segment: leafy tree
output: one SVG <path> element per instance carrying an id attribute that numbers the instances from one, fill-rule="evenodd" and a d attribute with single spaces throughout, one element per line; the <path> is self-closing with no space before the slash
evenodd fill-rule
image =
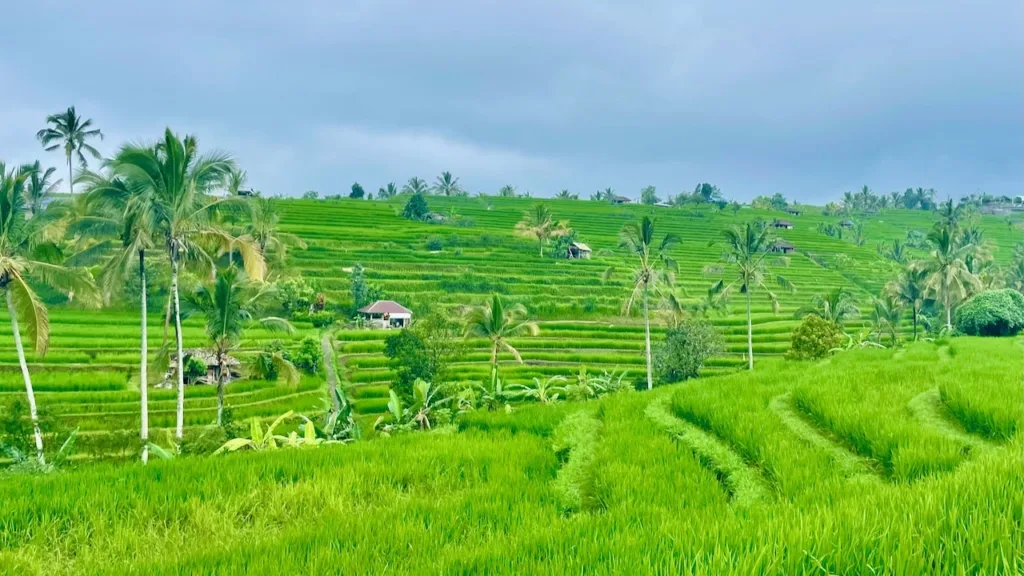
<path id="1" fill-rule="evenodd" d="M 422 193 L 415 193 L 407 200 L 402 213 L 403 217 L 410 220 L 419 221 L 423 221 L 429 213 L 429 208 L 425 198 Z"/>
<path id="2" fill-rule="evenodd" d="M 395 183 L 391 182 L 386 185 L 380 188 L 377 196 L 379 199 L 386 200 L 398 195 L 399 191 Z"/>
<path id="3" fill-rule="evenodd" d="M 427 353 L 426 345 L 419 335 L 409 329 L 402 329 L 396 333 L 388 335 L 385 339 L 384 355 L 390 360 L 390 364 L 395 373 L 395 379 L 392 383 L 392 389 L 397 391 L 400 395 L 407 398 L 411 396 L 413 383 L 417 380 L 433 380 L 436 372 Z"/>
<path id="4" fill-rule="evenodd" d="M 677 264 L 670 254 L 670 249 L 680 241 L 676 235 L 669 233 L 664 236 L 659 244 L 655 240 L 655 222 L 648 216 L 644 216 L 640 222 L 630 222 L 625 225 L 620 233 L 620 247 L 626 249 L 635 259 L 632 268 L 633 280 L 630 295 L 624 303 L 623 310 L 628 314 L 638 299 L 642 302 L 645 328 L 645 352 L 647 368 L 647 390 L 653 389 L 653 366 L 650 333 L 650 321 L 649 298 L 652 292 L 658 293 L 661 283 L 671 287 L 674 280 L 673 275 L 678 269 Z"/>
<path id="5" fill-rule="evenodd" d="M 37 138 L 48 152 L 62 148 L 67 161 L 70 193 L 74 193 L 73 185 L 74 177 L 72 169 L 72 157 L 76 156 L 82 169 L 87 168 L 87 160 L 83 151 L 88 153 L 97 159 L 102 158 L 100 154 L 88 141 L 96 138 L 103 139 L 103 135 L 101 131 L 92 127 L 92 119 L 83 119 L 77 114 L 74 105 L 63 112 L 47 116 L 46 122 L 49 126 L 36 133 Z"/>
<path id="6" fill-rule="evenodd" d="M 729 206 L 733 214 L 733 216 L 736 216 L 741 209 L 742 207 L 740 203 L 736 201 L 734 201 L 729 204 Z"/>
<path id="7" fill-rule="evenodd" d="M 694 198 L 704 203 L 711 203 L 722 199 L 722 194 L 718 187 L 707 183 L 701 183 L 696 186 L 693 194 Z"/>
<path id="8" fill-rule="evenodd" d="M 885 291 L 890 298 L 904 306 L 910 307 L 912 315 L 914 342 L 918 337 L 918 327 L 921 310 L 924 305 L 927 287 L 928 272 L 918 266 L 911 266 L 894 280 L 886 284 Z"/>
<path id="9" fill-rule="evenodd" d="M 567 233 L 568 229 L 568 223 L 564 221 L 556 223 L 550 210 L 547 206 L 541 203 L 535 203 L 529 211 L 524 212 L 523 218 L 515 227 L 515 231 L 518 236 L 528 238 L 535 238 L 538 242 L 540 256 L 543 256 L 543 250 L 544 244 L 550 242 L 552 238 L 556 238 Z"/>
<path id="10" fill-rule="evenodd" d="M 718 299 L 727 298 L 735 291 L 745 295 L 747 320 L 749 369 L 753 371 L 752 317 L 751 312 L 751 293 L 759 289 L 765 291 L 775 313 L 778 312 L 779 305 L 777 295 L 768 288 L 767 284 L 773 280 L 784 289 L 795 292 L 795 288 L 792 283 L 783 277 L 776 274 L 767 266 L 771 263 L 788 264 L 788 259 L 770 251 L 770 246 L 774 241 L 768 228 L 752 223 L 747 223 L 744 227 L 733 226 L 723 232 L 726 249 L 722 256 L 723 264 L 705 267 L 705 274 L 720 274 L 730 269 L 735 275 L 729 283 L 719 279 L 711 288 L 711 293 Z"/>
<path id="11" fill-rule="evenodd" d="M 467 337 L 476 337 L 488 339 L 491 343 L 491 383 L 497 380 L 498 358 L 498 350 L 504 350 L 512 354 L 516 361 L 523 363 L 519 353 L 510 343 L 508 339 L 524 335 L 538 335 L 539 329 L 535 322 L 527 319 L 527 310 L 520 303 L 505 309 L 499 295 L 495 294 L 490 301 L 482 306 L 471 309 L 467 314 L 465 320 L 465 333 Z"/>
<path id="12" fill-rule="evenodd" d="M 351 185 L 351 191 L 348 198 L 359 199 L 363 199 L 366 195 L 365 191 L 361 185 L 357 181 Z"/>
<path id="13" fill-rule="evenodd" d="M 301 195 L 303 199 L 311 200 L 315 200 L 319 198 L 319 193 L 315 190 L 308 190 Z"/>
<path id="14" fill-rule="evenodd" d="M 958 244 L 954 230 L 947 226 L 936 226 L 927 237 L 933 247 L 929 259 L 914 264 L 915 268 L 926 273 L 925 287 L 927 293 L 935 296 L 936 300 L 941 301 L 945 312 L 947 330 L 952 330 L 952 309 L 955 303 L 967 298 L 972 291 L 980 289 L 982 283 L 968 268 L 966 261 L 972 250 L 971 246 Z"/>
<path id="15" fill-rule="evenodd" d="M 500 188 L 498 194 L 499 197 L 510 198 L 517 196 L 515 186 L 509 185 L 505 185 Z"/>
<path id="16" fill-rule="evenodd" d="M 283 354 L 284 358 L 289 361 L 298 369 L 308 374 L 318 374 L 323 358 L 320 345 L 314 337 L 310 336 L 306 336 L 300 342 L 298 349 L 293 351 L 288 351 Z"/>
<path id="17" fill-rule="evenodd" d="M 423 195 L 429 193 L 429 188 L 425 181 L 417 177 L 411 177 L 402 189 L 402 194 Z"/>
<path id="18" fill-rule="evenodd" d="M 194 356 L 186 356 L 183 369 L 184 378 L 187 383 L 192 384 L 199 380 L 201 378 L 206 375 L 207 367 L 203 360 Z"/>
<path id="19" fill-rule="evenodd" d="M 433 188 L 433 193 L 448 196 L 465 196 L 466 192 L 462 188 L 459 183 L 459 178 L 453 177 L 450 172 L 444 171 L 437 179 Z"/>
<path id="20" fill-rule="evenodd" d="M 707 320 L 691 320 L 682 322 L 667 331 L 665 339 L 658 347 L 654 355 L 655 374 L 659 383 L 669 384 L 697 377 L 705 362 L 708 358 L 722 352 L 724 345 L 723 339 Z"/>
<path id="21" fill-rule="evenodd" d="M 991 336 L 1004 336 L 1015 335 L 1024 330 L 1024 296 L 1015 290 L 1004 289 L 982 292 L 972 297 L 958 308 L 956 314 L 956 326 L 959 331 L 968 335 Z"/>
<path id="22" fill-rule="evenodd" d="M 443 381 L 447 378 L 449 365 L 458 359 L 467 349 L 463 337 L 465 329 L 461 323 L 442 312 L 435 311 L 417 320 L 410 329 L 424 342 L 428 359 L 433 371 L 432 381 Z"/>
<path id="23" fill-rule="evenodd" d="M 648 205 L 652 205 L 657 204 L 660 200 L 656 193 L 656 188 L 653 186 L 647 186 L 641 190 L 641 203 Z"/>
<path id="24" fill-rule="evenodd" d="M 778 211 L 785 210 L 788 206 L 788 202 L 785 198 L 781 193 L 775 193 L 771 198 L 771 208 Z"/>
<path id="25" fill-rule="evenodd" d="M 827 356 L 831 350 L 839 348 L 843 345 L 843 331 L 833 323 L 817 315 L 807 315 L 798 327 L 793 331 L 791 348 L 786 354 L 787 358 L 797 360 L 806 360 L 819 359 Z"/>
<path id="26" fill-rule="evenodd" d="M 846 321 L 858 317 L 860 313 L 852 294 L 840 286 L 825 295 L 815 294 L 810 305 L 802 307 L 795 313 L 795 318 L 802 318 L 809 315 L 816 315 L 842 329 Z"/>

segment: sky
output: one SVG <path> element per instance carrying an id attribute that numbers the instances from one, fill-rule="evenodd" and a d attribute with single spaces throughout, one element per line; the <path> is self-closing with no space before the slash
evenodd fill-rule
<path id="1" fill-rule="evenodd" d="M 661 196 L 692 190 L 698 182 L 716 183 L 727 197 L 740 200 L 778 192 L 801 202 L 821 204 L 866 185 L 879 193 L 921 186 L 955 198 L 971 193 L 1024 194 L 1024 3 L 1019 0 L 817 1 L 560 0 L 439 0 L 179 1 L 174 2 L 13 0 L 3 4 L 4 33 L 0 35 L 0 160 L 63 165 L 60 153 L 45 153 L 34 137 L 48 115 L 73 105 L 106 133 L 98 148 L 107 155 L 124 143 L 154 141 L 165 127 L 197 135 L 202 150 L 228 150 L 248 172 L 251 185 L 267 195 L 299 195 L 310 188 L 324 195 L 346 193 L 356 180 L 369 191 L 416 175 L 430 182 L 447 169 L 471 192 L 495 193 L 505 183 L 536 196 L 550 196 L 565 188 L 584 197 L 607 186 L 634 198 L 642 187 L 654 184 Z"/>

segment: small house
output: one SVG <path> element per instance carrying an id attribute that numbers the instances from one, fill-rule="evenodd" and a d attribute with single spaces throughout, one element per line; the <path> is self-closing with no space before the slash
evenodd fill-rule
<path id="1" fill-rule="evenodd" d="M 773 223 L 773 227 L 777 229 L 793 229 L 793 222 L 786 220 L 776 219 Z"/>
<path id="2" fill-rule="evenodd" d="M 200 348 L 183 349 L 183 355 L 187 364 L 192 357 L 200 360 L 206 367 L 206 374 L 192 381 L 187 381 L 188 384 L 216 384 L 218 377 L 218 363 L 216 355 L 212 350 Z M 241 364 L 239 360 L 227 354 L 221 361 L 226 372 L 223 377 L 225 384 L 241 377 Z M 163 378 L 160 386 L 173 387 L 177 380 L 178 360 L 176 353 L 172 353 L 168 365 L 168 369 Z"/>
<path id="3" fill-rule="evenodd" d="M 800 216 L 802 212 L 802 211 L 794 207 L 790 207 L 786 209 L 787 213 L 793 216 Z"/>
<path id="4" fill-rule="evenodd" d="M 655 207 L 659 207 L 668 208 L 672 207 L 672 204 L 665 202 L 661 201 L 663 202 L 658 202 L 654 204 Z"/>
<path id="5" fill-rule="evenodd" d="M 792 244 L 784 240 L 776 240 L 770 247 L 770 251 L 778 253 L 787 254 L 792 254 L 795 250 L 795 246 Z"/>
<path id="6" fill-rule="evenodd" d="M 396 302 L 389 300 L 381 300 L 373 303 L 358 310 L 358 314 L 367 321 L 369 325 L 383 329 L 396 328 L 404 328 L 410 326 L 412 319 L 412 311 Z"/>
<path id="7" fill-rule="evenodd" d="M 611 201 L 612 204 L 625 204 L 632 203 L 632 200 L 630 198 L 622 196 L 614 196 Z"/>
<path id="8" fill-rule="evenodd" d="M 237 192 L 238 196 L 250 197 L 254 196 L 254 191 L 251 189 L 239 189 Z"/>
<path id="9" fill-rule="evenodd" d="M 840 228 L 841 227 L 846 228 L 850 228 L 854 227 L 854 222 L 850 220 L 844 220 L 839 223 Z"/>
<path id="10" fill-rule="evenodd" d="M 586 244 L 579 242 L 571 242 L 568 247 L 568 259 L 591 259 L 592 249 Z"/>

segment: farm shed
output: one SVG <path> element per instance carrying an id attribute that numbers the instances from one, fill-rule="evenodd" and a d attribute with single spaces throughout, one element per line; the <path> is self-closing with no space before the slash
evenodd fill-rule
<path id="1" fill-rule="evenodd" d="M 788 220 L 775 219 L 773 223 L 773 227 L 777 229 L 793 229 L 793 223 Z"/>
<path id="2" fill-rule="evenodd" d="M 579 242 L 571 242 L 568 248 L 568 259 L 591 259 L 592 249 L 586 244 Z"/>
<path id="3" fill-rule="evenodd" d="M 412 320 L 412 311 L 394 301 L 388 300 L 381 300 L 358 310 L 359 315 L 367 320 L 370 325 L 380 328 L 403 328 L 409 326 Z"/>
<path id="4" fill-rule="evenodd" d="M 795 250 L 795 246 L 792 244 L 784 240 L 777 240 L 771 245 L 770 250 L 774 252 L 785 254 L 792 254 Z"/>
<path id="5" fill-rule="evenodd" d="M 610 203 L 615 204 L 625 204 L 632 203 L 632 200 L 630 198 L 621 196 L 615 196 Z"/>
<path id="6" fill-rule="evenodd" d="M 802 211 L 796 208 L 791 207 L 786 209 L 787 213 L 793 216 L 797 216 L 801 215 Z"/>
<path id="7" fill-rule="evenodd" d="M 851 228 L 855 225 L 854 224 L 851 220 L 844 220 L 839 223 L 840 228 L 841 227 L 846 228 Z"/>
<path id="8" fill-rule="evenodd" d="M 197 358 L 206 365 L 206 374 L 195 381 L 191 384 L 216 384 L 218 365 L 216 354 L 211 350 L 200 348 L 183 349 L 183 355 L 186 361 L 192 358 Z M 239 360 L 229 355 L 224 355 L 223 364 L 227 372 L 223 378 L 226 383 L 241 377 L 241 364 Z M 162 386 L 172 387 L 177 380 L 178 360 L 176 353 L 172 353 L 169 360 L 168 369 L 161 382 Z"/>

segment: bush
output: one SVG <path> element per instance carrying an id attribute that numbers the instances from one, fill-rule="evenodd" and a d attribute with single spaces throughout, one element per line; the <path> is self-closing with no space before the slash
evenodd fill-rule
<path id="1" fill-rule="evenodd" d="M 804 318 L 800 325 L 793 331 L 791 348 L 786 354 L 787 359 L 802 360 L 819 359 L 829 355 L 830 350 L 841 347 L 844 343 L 844 333 L 833 323 L 822 318 L 815 314 L 810 314 Z"/>
<path id="2" fill-rule="evenodd" d="M 309 374 L 317 374 L 322 361 L 322 353 L 320 344 L 316 339 L 311 336 L 306 336 L 300 343 L 298 350 L 289 352 L 284 355 L 286 359 L 290 361 L 298 369 Z"/>
<path id="3" fill-rule="evenodd" d="M 427 250 L 432 252 L 441 251 L 444 245 L 443 241 L 440 237 L 436 236 L 432 236 L 427 239 L 425 246 Z"/>
<path id="4" fill-rule="evenodd" d="M 1024 327 L 1024 296 L 1012 289 L 1002 289 L 983 292 L 972 297 L 956 310 L 955 323 L 957 330 L 964 334 L 984 336 L 1006 336 L 1018 334 Z"/>
<path id="5" fill-rule="evenodd" d="M 724 348 L 723 340 L 709 322 L 703 320 L 685 321 L 667 331 L 665 339 L 656 349 L 654 355 L 654 371 L 657 382 L 665 384 L 677 382 L 696 377 L 707 358 L 721 352 Z"/>
<path id="6" fill-rule="evenodd" d="M 302 312 L 293 314 L 293 319 L 303 321 L 309 321 L 316 328 L 321 328 L 331 325 L 335 319 L 334 314 L 328 311 L 322 310 L 323 311 L 309 312 Z"/>
<path id="7" fill-rule="evenodd" d="M 416 380 L 433 381 L 435 374 L 435 369 L 430 360 L 425 343 L 416 333 L 409 329 L 405 329 L 386 337 L 384 354 L 390 361 L 390 365 L 395 371 L 395 380 L 392 384 L 392 388 L 401 396 L 408 398 L 412 396 L 412 385 Z"/>
<path id="8" fill-rule="evenodd" d="M 404 206 L 402 214 L 403 217 L 410 220 L 423 221 L 430 211 L 426 201 L 422 194 L 417 193 L 411 196 Z"/>
<path id="9" fill-rule="evenodd" d="M 307 312 L 312 309 L 317 301 L 318 294 L 316 288 L 302 277 L 291 277 L 278 282 L 276 287 L 281 299 L 281 304 L 285 312 L 290 316 L 294 318 L 296 314 Z"/>
<path id="10" fill-rule="evenodd" d="M 193 356 L 188 356 L 185 365 L 183 376 L 186 383 L 191 384 L 200 378 L 206 375 L 207 371 L 207 365 L 200 359 Z"/>

